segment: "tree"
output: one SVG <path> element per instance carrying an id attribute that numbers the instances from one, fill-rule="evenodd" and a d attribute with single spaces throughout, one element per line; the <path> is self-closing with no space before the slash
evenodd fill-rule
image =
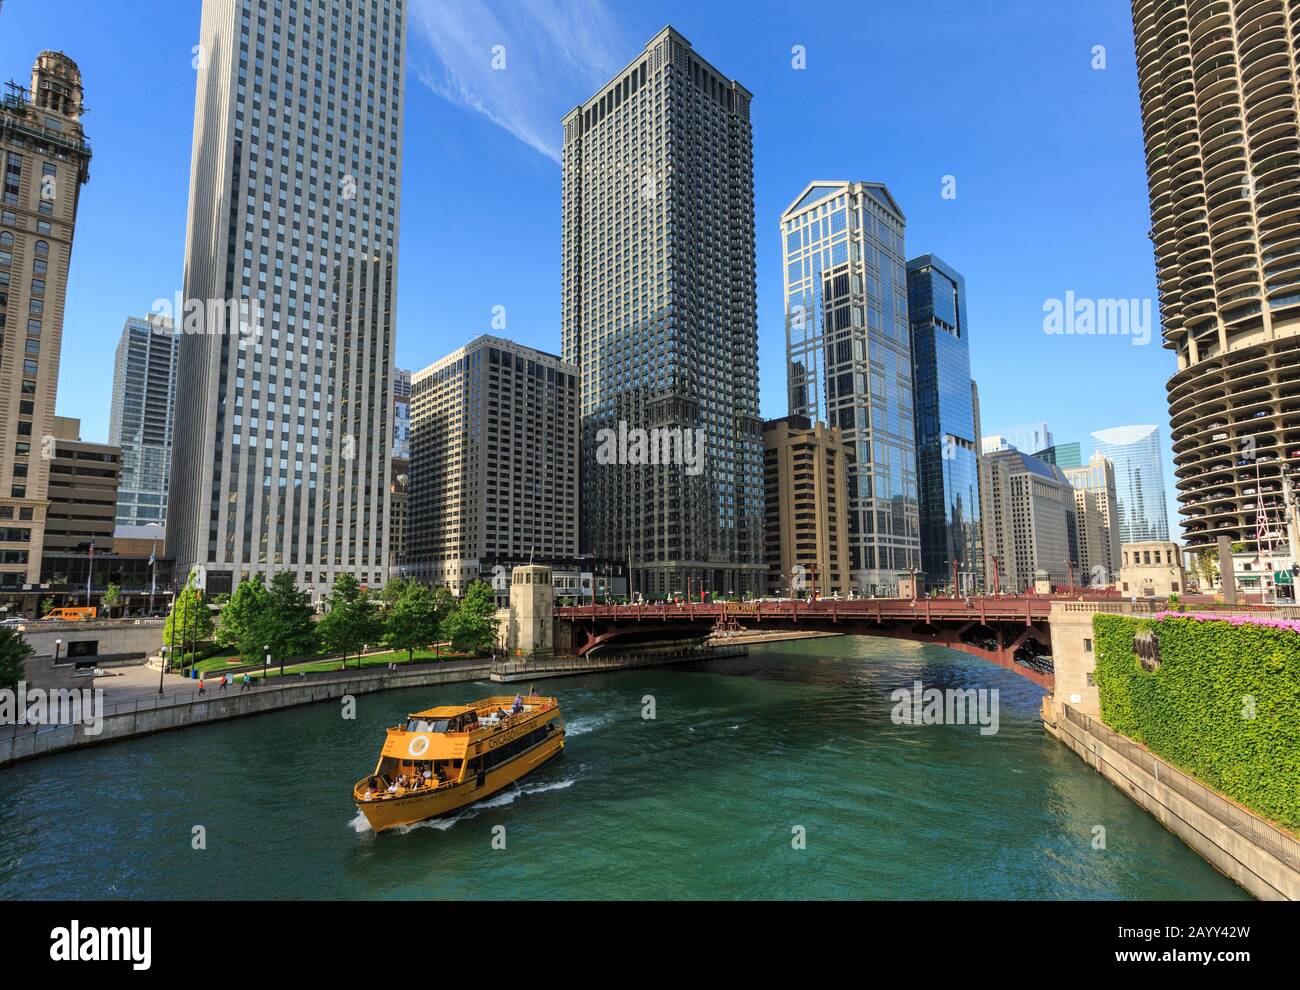
<path id="1" fill-rule="evenodd" d="M 165 621 L 163 639 L 164 644 L 172 650 L 210 639 L 213 633 L 213 621 L 201 590 L 194 586 L 192 577 L 177 596 Z"/>
<path id="2" fill-rule="evenodd" d="M 1217 556 L 1217 549 L 1208 547 L 1198 550 L 1195 554 L 1195 568 L 1198 576 L 1206 589 L 1213 587 L 1219 575 L 1219 566 Z"/>
<path id="3" fill-rule="evenodd" d="M 244 637 L 241 641 L 241 656 L 246 649 L 256 656 L 265 648 L 282 663 L 286 660 L 314 655 L 319 647 L 313 609 L 309 593 L 298 589 L 292 573 L 281 570 L 272 580 L 267 596 L 266 607 L 256 614 L 246 627 Z"/>
<path id="4" fill-rule="evenodd" d="M 453 648 L 460 651 L 490 648 L 495 644 L 497 635 L 496 604 L 493 589 L 485 582 L 475 580 L 466 591 L 457 608 L 442 621 L 440 630 L 443 638 L 450 641 Z"/>
<path id="5" fill-rule="evenodd" d="M 42 616 L 48 615 L 56 607 L 55 600 L 51 597 L 46 597 L 40 601 L 40 611 Z"/>
<path id="6" fill-rule="evenodd" d="M 268 608 L 269 596 L 261 575 L 257 574 L 239 583 L 221 612 L 216 634 L 218 643 L 225 648 L 236 650 L 244 661 L 251 662 L 260 657 L 261 643 L 251 643 L 249 636 L 250 628 L 260 614 Z"/>
<path id="7" fill-rule="evenodd" d="M 391 649 L 408 651 L 408 661 L 412 660 L 415 649 L 428 646 L 437 636 L 439 623 L 434 593 L 426 586 L 417 582 L 406 582 L 395 602 L 386 610 L 384 640 Z"/>
<path id="8" fill-rule="evenodd" d="M 396 578 L 389 581 L 383 588 L 379 596 L 381 604 L 386 608 L 394 606 L 412 586 L 419 583 L 411 579 L 403 578 Z"/>
<path id="9" fill-rule="evenodd" d="M 14 690 L 24 677 L 24 665 L 26 660 L 34 651 L 25 641 L 17 630 L 9 627 L 0 627 L 0 690 Z"/>
<path id="10" fill-rule="evenodd" d="M 102 597 L 101 601 L 107 612 L 107 617 L 111 618 L 113 609 L 117 607 L 121 602 L 122 598 L 120 587 L 114 583 L 109 583 Z"/>
<path id="11" fill-rule="evenodd" d="M 316 628 L 322 645 L 328 651 L 342 653 L 345 666 L 349 652 L 358 652 L 358 667 L 361 663 L 360 651 L 367 644 L 377 642 L 382 636 L 383 628 L 373 604 L 361 589 L 355 578 L 345 574 L 338 578 L 327 600 L 328 610 Z"/>

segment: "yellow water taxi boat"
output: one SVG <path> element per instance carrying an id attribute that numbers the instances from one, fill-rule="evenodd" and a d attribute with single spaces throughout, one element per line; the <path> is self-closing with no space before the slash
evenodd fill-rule
<path id="1" fill-rule="evenodd" d="M 450 814 L 497 791 L 532 772 L 563 752 L 565 729 L 557 699 L 534 696 L 492 697 L 465 705 L 436 707 L 409 715 L 403 723 L 390 728 L 374 772 L 354 784 L 354 801 L 375 832 Z"/>

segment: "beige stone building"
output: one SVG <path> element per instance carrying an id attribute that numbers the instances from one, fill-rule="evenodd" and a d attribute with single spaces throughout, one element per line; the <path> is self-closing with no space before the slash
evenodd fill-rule
<path id="1" fill-rule="evenodd" d="M 1121 550 L 1121 564 L 1119 578 L 1119 590 L 1126 596 L 1166 598 L 1171 594 L 1184 594 L 1186 587 L 1186 574 L 1184 569 L 1182 549 L 1179 544 L 1172 542 L 1157 541 L 1123 544 Z"/>
<path id="2" fill-rule="evenodd" d="M 34 591 L 40 579 L 49 503 L 48 495 L 65 294 L 81 186 L 88 180 L 91 152 L 81 127 L 83 87 L 77 65 L 65 55 L 46 50 L 35 61 L 30 91 L 11 83 L 0 104 L 0 592 Z"/>
<path id="3" fill-rule="evenodd" d="M 425 583 L 448 586 L 458 597 L 477 579 L 491 580 L 499 593 L 514 564 L 573 561 L 578 551 L 578 368 L 557 357 L 498 337 L 483 335 L 412 376 L 410 478 L 403 572 Z"/>
<path id="4" fill-rule="evenodd" d="M 1002 591 L 1018 592 L 1051 585 L 1067 586 L 1071 556 L 1070 533 L 1075 510 L 1073 490 L 1062 469 L 1012 448 L 984 453 L 980 459 L 980 490 L 985 553 L 990 559 L 986 586 L 992 589 L 995 585 Z"/>
<path id="5" fill-rule="evenodd" d="M 765 514 L 765 556 L 768 592 L 775 595 L 808 594 L 849 596 L 851 581 L 848 541 L 847 463 L 851 452 L 838 427 L 829 428 L 821 422 L 814 425 L 804 416 L 790 416 L 764 423 Z"/>
<path id="6" fill-rule="evenodd" d="M 1120 556 L 1119 517 L 1114 464 L 1101 453 L 1095 453 L 1085 467 L 1063 469 L 1074 490 L 1077 542 L 1078 583 L 1097 588 L 1109 587 L 1117 580 Z"/>

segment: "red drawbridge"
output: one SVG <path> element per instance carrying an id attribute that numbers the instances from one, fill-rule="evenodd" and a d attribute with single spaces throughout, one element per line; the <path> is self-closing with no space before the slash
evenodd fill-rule
<path id="1" fill-rule="evenodd" d="M 639 642 L 706 637 L 715 626 L 738 624 L 748 632 L 810 630 L 905 639 L 959 650 L 1002 666 L 1051 691 L 1055 683 L 1050 660 L 1051 641 L 1049 617 L 1053 601 L 1079 601 L 1078 596 L 986 596 L 957 599 L 864 599 L 848 600 L 682 603 L 651 605 L 595 605 L 556 607 L 556 622 L 569 623 L 574 653 L 580 656 L 605 646 L 631 646 Z"/>

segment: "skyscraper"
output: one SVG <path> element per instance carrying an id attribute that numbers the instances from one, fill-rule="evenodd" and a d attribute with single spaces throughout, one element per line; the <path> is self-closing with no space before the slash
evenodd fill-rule
<path id="1" fill-rule="evenodd" d="M 171 456 L 177 360 L 180 340 L 170 321 L 164 318 L 145 319 L 130 317 L 126 322 L 116 351 L 109 428 L 109 444 L 121 448 L 121 467 L 117 494 L 116 523 L 125 527 L 165 523 Z"/>
<path id="2" fill-rule="evenodd" d="M 1160 441 L 1157 427 L 1151 425 L 1119 427 L 1097 431 L 1092 434 L 1097 452 L 1112 462 L 1114 469 L 1118 514 L 1119 537 L 1121 543 L 1168 541 L 1168 526 Z"/>
<path id="3" fill-rule="evenodd" d="M 875 182 L 812 182 L 782 215 L 788 371 L 789 413 L 838 427 L 855 454 L 848 469 L 849 549 L 852 582 L 860 594 L 893 594 L 900 577 L 921 566 L 911 352 L 904 245 L 905 218 L 886 186 Z"/>
<path id="4" fill-rule="evenodd" d="M 1074 489 L 1077 530 L 1077 562 L 1079 569 L 1077 580 L 1090 586 L 1105 587 L 1116 582 L 1120 564 L 1120 548 L 1118 498 L 1114 466 L 1108 458 L 1099 452 L 1094 454 L 1086 466 L 1072 467 L 1060 465 Z"/>
<path id="5" fill-rule="evenodd" d="M 980 461 L 984 537 L 985 549 L 997 574 L 990 576 L 989 586 L 1017 592 L 1031 589 L 1040 575 L 1059 587 L 1068 585 L 1070 564 L 1077 559 L 1074 491 L 1062 470 L 1011 447 L 984 454 Z"/>
<path id="6" fill-rule="evenodd" d="M 318 596 L 344 572 L 373 585 L 386 579 L 389 547 L 388 501 L 393 424 L 392 375 L 401 161 L 406 0 L 341 3 L 336 0 L 204 0 L 201 27 L 184 290 L 175 320 L 182 333 L 167 542 L 182 576 L 192 565 L 204 565 L 209 592 L 222 592 L 247 574 L 287 571 Z"/>
<path id="7" fill-rule="evenodd" d="M 507 577 L 513 564 L 570 562 L 578 555 L 578 441 L 576 368 L 553 355 L 485 334 L 412 376 L 411 484 L 404 572 L 428 583 L 446 585 L 458 596 L 475 580 Z"/>
<path id="8" fill-rule="evenodd" d="M 10 82 L 0 106 L 0 591 L 11 592 L 39 584 L 49 496 L 50 465 L 55 453 L 55 407 L 66 289 L 81 186 L 88 181 L 91 152 L 81 124 L 83 91 L 78 66 L 64 54 L 46 50 L 35 61 L 29 90 Z"/>
<path id="9" fill-rule="evenodd" d="M 1256 517 L 1262 498 L 1271 517 L 1279 518 L 1280 475 L 1300 445 L 1300 411 L 1294 403 L 1296 367 L 1300 365 L 1300 202 L 1294 193 L 1300 181 L 1300 131 L 1296 119 L 1300 47 L 1293 4 L 1283 0 L 1219 0 L 1203 3 L 1133 0 L 1132 9 L 1161 320 L 1165 347 L 1176 354 L 1177 369 L 1167 384 L 1173 454 L 1186 545 L 1192 549 L 1213 544 L 1219 536 L 1258 549 Z"/>
<path id="10" fill-rule="evenodd" d="M 669 27 L 658 33 L 629 65 L 563 121 L 563 358 L 580 369 L 583 550 L 607 559 L 631 559 L 632 591 L 654 597 L 701 587 L 721 593 L 761 593 L 764 585 L 762 422 L 758 414 L 758 385 L 753 172 L 749 91 L 698 56 L 685 38 Z M 683 438 L 703 450 L 702 464 L 684 464 L 679 456 L 648 463 L 621 448 L 613 464 L 598 457 L 605 431 L 660 431 L 649 436 Z"/>
<path id="11" fill-rule="evenodd" d="M 970 347 L 964 277 L 935 255 L 925 255 L 907 262 L 908 308 L 910 323 L 921 555 L 926 587 L 952 587 L 955 578 L 959 592 L 972 593 L 983 587 L 983 559 L 979 495 L 979 447 L 973 384 L 970 374 Z"/>
<path id="12" fill-rule="evenodd" d="M 1056 443 L 1047 448 L 1031 452 L 1034 456 L 1048 464 L 1053 464 L 1066 469 L 1083 467 L 1081 444 L 1077 441 Z"/>

